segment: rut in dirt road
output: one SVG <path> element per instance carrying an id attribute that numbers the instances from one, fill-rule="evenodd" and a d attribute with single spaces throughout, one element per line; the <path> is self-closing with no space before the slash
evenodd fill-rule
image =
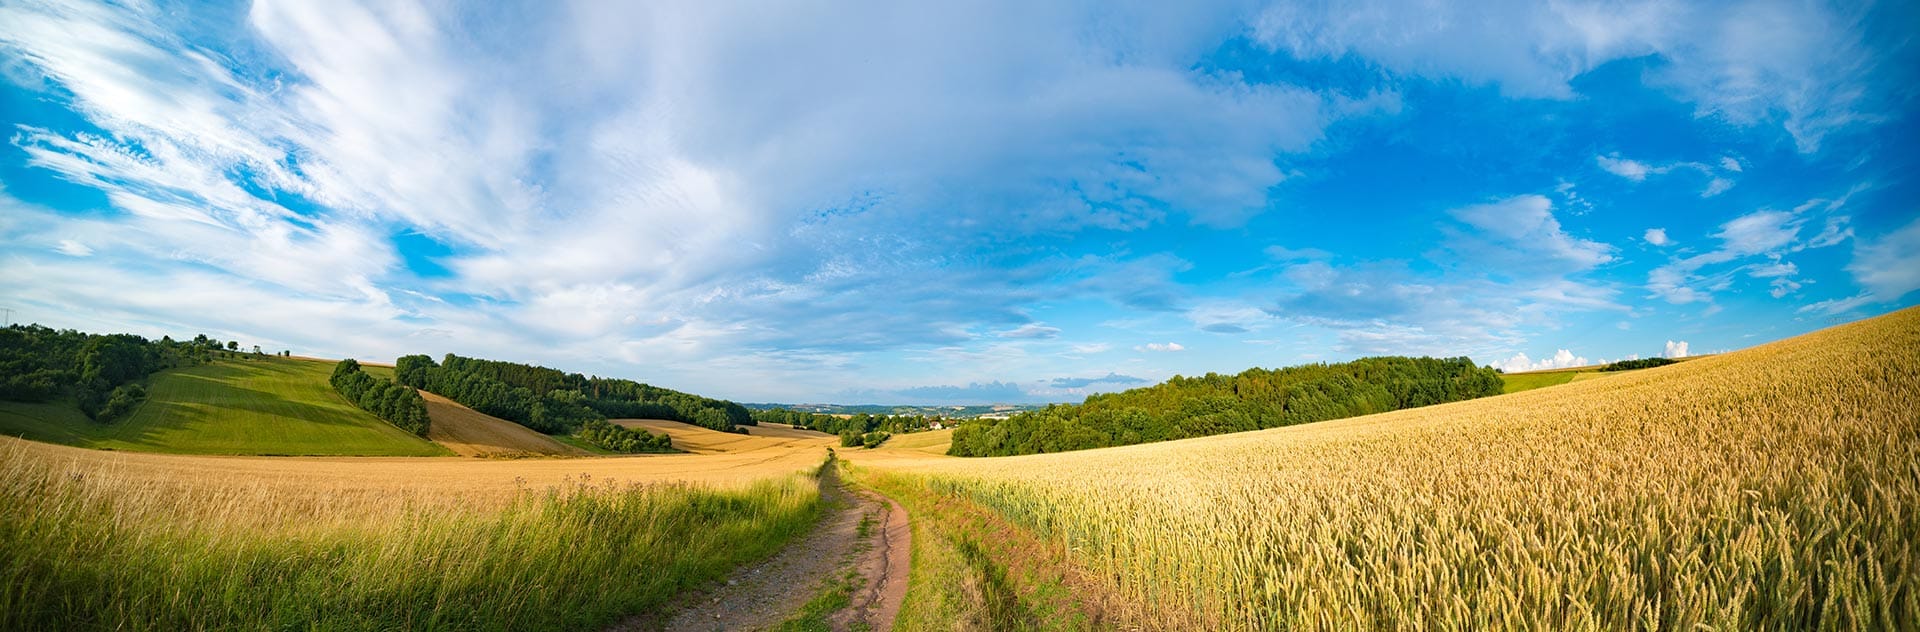
<path id="1" fill-rule="evenodd" d="M 910 532 L 907 514 L 898 504 L 875 492 L 854 489 L 840 479 L 837 464 L 829 464 L 820 475 L 821 500 L 826 513 L 813 532 L 800 537 L 769 559 L 740 568 L 723 581 L 671 601 L 661 612 L 637 617 L 609 629 L 624 632 L 644 631 L 697 632 L 772 629 L 801 611 L 807 603 L 853 571 L 856 577 L 849 605 L 826 618 L 834 630 L 849 630 L 857 623 L 879 632 L 890 629 L 904 597 L 910 563 Z"/>

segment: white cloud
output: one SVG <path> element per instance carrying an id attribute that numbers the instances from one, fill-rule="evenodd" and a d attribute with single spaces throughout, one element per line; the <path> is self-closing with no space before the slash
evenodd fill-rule
<path id="1" fill-rule="evenodd" d="M 1798 267 L 1790 262 L 1776 260 L 1770 263 L 1750 266 L 1748 271 L 1749 275 L 1755 278 L 1772 278 L 1793 276 L 1799 273 Z"/>
<path id="2" fill-rule="evenodd" d="M 1833 245 L 1852 235 L 1844 215 L 1828 218 L 1828 230 L 1812 240 L 1801 240 L 1799 236 L 1808 219 L 1798 212 L 1762 210 L 1737 217 L 1722 224 L 1713 236 L 1721 241 L 1720 247 L 1712 251 L 1674 260 L 1649 272 L 1647 285 L 1650 295 L 1676 305 L 1712 301 L 1713 294 L 1731 287 L 1737 274 L 1745 270 L 1750 277 L 1769 279 L 1769 294 L 1779 299 L 1802 288 L 1807 281 L 1795 277 L 1799 271 L 1793 263 L 1782 260 L 1784 254 Z M 1721 265 L 1757 256 L 1767 256 L 1767 263 L 1744 266 L 1729 270 Z"/>
<path id="3" fill-rule="evenodd" d="M 1530 359 L 1525 353 L 1519 353 L 1505 360 L 1491 364 L 1493 367 L 1509 373 L 1579 367 L 1591 364 L 1585 357 L 1577 356 L 1567 349 L 1559 349 L 1550 357 L 1535 361 Z"/>
<path id="4" fill-rule="evenodd" d="M 1852 261 L 1846 268 L 1853 276 L 1856 282 L 1878 302 L 1890 302 L 1899 300 L 1920 288 L 1920 217 L 1876 239 L 1856 241 Z"/>
<path id="5" fill-rule="evenodd" d="M 23 127 L 13 138 L 33 167 L 106 194 L 106 218 L 44 217 L 23 237 L 48 246 L 67 238 L 134 268 L 206 268 L 235 286 L 405 319 L 402 331 L 439 330 L 471 352 L 536 349 L 573 367 L 674 366 L 686 378 L 729 389 L 743 381 L 724 374 L 780 352 L 779 367 L 845 362 L 840 351 L 965 342 L 969 332 L 1011 327 L 1034 300 L 1094 294 L 1134 309 L 1180 310 L 1179 258 L 1116 256 L 1092 263 L 999 257 L 1006 236 L 1137 229 L 1174 223 L 1234 228 L 1267 209 L 1271 190 L 1292 175 L 1275 157 L 1310 150 L 1334 121 L 1398 107 L 1389 89 L 1354 97 L 1194 69 L 1194 58 L 1246 28 L 1229 7 L 1077 7 L 1005 3 L 875 11 L 853 6 L 774 9 L 704 4 L 580 4 L 549 12 L 410 2 L 253 2 L 232 16 L 215 7 L 181 16 L 147 7 L 30 0 L 0 5 L 0 45 L 9 75 L 70 106 L 100 133 Z M 434 260 L 451 275 L 415 279 L 389 239 L 397 233 L 421 234 L 448 248 Z M 302 336 L 366 323 L 293 318 L 260 324 L 258 335 Z M 123 310 L 131 300 L 114 294 L 62 296 L 54 311 Z M 313 352 L 363 353 L 368 338 L 337 332 L 338 345 Z M 1055 334 L 1038 324 L 1002 332 L 1027 338 Z M 485 318 L 456 317 L 447 300 Z"/>
<path id="6" fill-rule="evenodd" d="M 1282 261 L 1315 260 L 1322 260 L 1331 258 L 1331 253 L 1317 248 L 1310 248 L 1294 249 L 1276 245 L 1266 247 L 1263 252 L 1269 257 L 1275 260 Z"/>
<path id="7" fill-rule="evenodd" d="M 1735 158 L 1730 156 L 1723 156 L 1720 160 L 1720 165 L 1722 169 L 1729 172 L 1738 173 L 1744 172 L 1742 163 Z"/>
<path id="8" fill-rule="evenodd" d="M 78 241 L 70 239 L 62 239 L 58 243 L 54 250 L 63 254 L 75 257 L 85 257 L 90 256 L 94 253 L 93 249 Z"/>
<path id="9" fill-rule="evenodd" d="M 1070 347 L 1071 353 L 1082 355 L 1088 355 L 1102 353 L 1111 350 L 1112 346 L 1110 343 L 1102 342 L 1096 342 L 1092 343 L 1080 343 L 1074 344 Z"/>
<path id="10" fill-rule="evenodd" d="M 1049 339 L 1058 337 L 1061 331 L 1059 328 L 1047 326 L 1042 323 L 1027 323 L 1013 329 L 997 332 L 996 335 L 1002 338 L 1029 339 Z"/>
<path id="11" fill-rule="evenodd" d="M 1850 225 L 1850 216 L 1834 216 L 1828 218 L 1823 229 L 1820 233 L 1805 244 L 1804 248 L 1821 248 L 1834 245 L 1854 237 L 1854 232 Z"/>
<path id="12" fill-rule="evenodd" d="M 1216 333 L 1237 334 L 1255 331 L 1267 325 L 1273 318 L 1269 313 L 1254 306 L 1232 301 L 1208 301 L 1188 310 L 1186 317 L 1200 330 Z"/>
<path id="13" fill-rule="evenodd" d="M 1643 236 L 1643 240 L 1652 245 L 1664 247 L 1673 243 L 1669 238 L 1664 228 L 1651 228 L 1646 230 Z"/>
<path id="14" fill-rule="evenodd" d="M 1789 211 L 1758 211 L 1734 219 L 1722 225 L 1721 230 L 1712 236 L 1723 241 L 1723 249 L 1734 255 L 1753 255 L 1781 249 L 1794 241 L 1805 221 Z"/>
<path id="15" fill-rule="evenodd" d="M 1688 343 L 1685 341 L 1676 341 L 1668 340 L 1665 344 L 1661 357 L 1670 358 L 1683 358 L 1689 355 Z"/>
<path id="16" fill-rule="evenodd" d="M 1652 170 L 1647 164 L 1633 160 L 1620 158 L 1616 155 L 1612 156 L 1596 156 L 1596 161 L 1602 169 L 1619 176 L 1637 182 L 1644 181 Z"/>
<path id="17" fill-rule="evenodd" d="M 1596 162 L 1603 170 L 1637 183 L 1645 181 L 1649 175 L 1667 174 L 1679 170 L 1697 172 L 1708 179 L 1700 194 L 1701 198 L 1711 198 L 1732 189 L 1736 184 L 1731 175 L 1740 172 L 1739 164 L 1728 159 L 1722 161 L 1722 170 L 1716 171 L 1715 167 L 1699 162 L 1685 161 L 1654 165 L 1641 161 L 1623 158 L 1617 154 L 1595 156 Z"/>
<path id="18" fill-rule="evenodd" d="M 1309 59 L 1357 56 L 1397 73 L 1450 78 L 1473 84 L 1496 84 L 1503 93 L 1524 97 L 1571 98 L 1571 79 L 1611 61 L 1658 54 L 1664 62 L 1648 72 L 1647 81 L 1695 104 L 1698 114 L 1744 125 L 1776 125 L 1791 135 L 1802 152 L 1816 152 L 1824 136 L 1886 115 L 1899 103 L 1875 90 L 1874 77 L 1882 71 L 1878 56 L 1861 39 L 1877 10 L 1899 14 L 1897 7 L 1762 0 L 1711 6 L 1653 0 L 1614 2 L 1498 2 L 1436 3 L 1413 0 L 1276 2 L 1255 21 L 1255 38 L 1271 48 Z"/>
<path id="19" fill-rule="evenodd" d="M 1734 182 L 1730 179 L 1721 177 L 1714 177 L 1709 182 L 1706 188 L 1702 192 L 1700 196 L 1704 198 L 1716 196 L 1730 189 L 1734 186 Z"/>
<path id="20" fill-rule="evenodd" d="M 1450 211 L 1450 216 L 1477 230 L 1473 233 L 1457 235 L 1449 245 L 1450 249 L 1469 258 L 1501 260 L 1549 272 L 1590 269 L 1613 260 L 1614 247 L 1595 241 L 1575 237 L 1566 232 L 1553 214 L 1551 201 L 1543 196 L 1530 194 L 1517 196 L 1491 203 L 1468 206 Z"/>
<path id="21" fill-rule="evenodd" d="M 1872 303 L 1876 302 L 1875 296 L 1869 292 L 1863 292 L 1851 297 L 1823 300 L 1803 306 L 1796 310 L 1796 313 L 1818 312 L 1830 315 L 1835 315 L 1847 312 Z"/>
<path id="22" fill-rule="evenodd" d="M 1177 352 L 1185 350 L 1184 346 L 1176 342 L 1168 342 L 1166 343 L 1149 343 L 1135 347 L 1135 351 L 1148 352 Z"/>

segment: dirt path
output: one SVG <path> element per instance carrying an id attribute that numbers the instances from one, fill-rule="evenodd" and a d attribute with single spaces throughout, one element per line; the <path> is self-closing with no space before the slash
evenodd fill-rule
<path id="1" fill-rule="evenodd" d="M 684 596 L 669 604 L 662 613 L 635 618 L 609 629 L 621 632 L 655 631 L 688 632 L 763 630 L 774 628 L 803 609 L 810 600 L 827 590 L 830 581 L 847 576 L 848 569 L 857 569 L 860 578 L 848 606 L 828 618 L 834 630 L 848 630 L 858 621 L 877 631 L 890 630 L 905 594 L 910 562 L 910 532 L 906 511 L 890 499 L 870 491 L 854 489 L 839 479 L 837 467 L 825 467 L 821 480 L 822 500 L 828 513 L 814 530 L 765 561 L 741 568 L 724 581 Z"/>
<path id="2" fill-rule="evenodd" d="M 857 568 L 865 583 L 863 588 L 854 592 L 850 606 L 832 619 L 832 627 L 837 630 L 852 629 L 855 623 L 861 623 L 873 630 L 889 630 L 902 605 L 907 588 L 911 557 L 911 527 L 907 512 L 897 501 L 869 490 L 860 490 L 876 510 L 867 515 L 879 514 L 873 521 L 872 545 L 862 552 Z"/>

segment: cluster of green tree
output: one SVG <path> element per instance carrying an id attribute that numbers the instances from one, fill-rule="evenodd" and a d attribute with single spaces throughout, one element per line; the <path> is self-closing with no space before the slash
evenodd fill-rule
<path id="1" fill-rule="evenodd" d="M 1631 360 L 1624 360 L 1611 363 L 1601 368 L 1600 371 L 1609 372 L 1633 370 L 1658 367 L 1677 363 L 1676 360 L 1659 357 Z"/>
<path id="2" fill-rule="evenodd" d="M 332 386 L 351 403 L 402 429 L 422 437 L 428 434 L 430 420 L 424 400 L 414 388 L 374 377 L 364 372 L 356 359 L 345 359 L 337 364 L 330 379 Z"/>
<path id="3" fill-rule="evenodd" d="M 625 453 L 663 453 L 676 451 L 667 435 L 635 430 L 616 425 L 603 420 L 589 420 L 582 424 L 576 436 L 593 445 L 616 452 Z"/>
<path id="4" fill-rule="evenodd" d="M 814 428 L 818 425 L 830 425 L 838 422 L 840 418 L 831 414 L 805 412 L 782 408 L 751 410 L 750 416 L 757 423 L 775 423 L 789 425 L 800 428 Z"/>
<path id="5" fill-rule="evenodd" d="M 1374 357 L 1336 364 L 1316 364 L 1272 370 L 1254 368 L 1237 375 L 1208 374 L 1200 377 L 1175 377 L 1160 385 L 1088 397 L 1084 403 L 1055 405 L 1002 420 L 969 421 L 955 431 L 949 454 L 960 456 L 997 456 L 1054 452 L 1153 442 L 1267 428 L 1376 413 L 1500 394 L 1504 383 L 1493 369 L 1475 366 L 1469 358 Z"/>
<path id="6" fill-rule="evenodd" d="M 42 402 L 70 397 L 88 417 L 107 422 L 130 411 L 147 394 L 139 382 L 158 370 L 207 362 L 221 344 L 202 335 L 190 342 L 179 342 L 167 337 L 155 342 L 133 334 L 96 335 L 72 330 L 56 330 L 38 325 L 12 325 L 0 330 L 0 400 Z"/>
<path id="7" fill-rule="evenodd" d="M 839 433 L 841 447 L 861 447 L 869 449 L 876 447 L 891 437 L 891 433 L 885 431 L 861 432 L 852 429 L 848 429 Z"/>
<path id="8" fill-rule="evenodd" d="M 879 431 L 900 434 L 929 430 L 934 422 L 949 422 L 945 417 L 917 415 L 892 415 L 860 413 L 844 416 L 777 409 L 753 411 L 752 417 L 756 422 L 785 424 L 840 436 L 849 431 L 859 435 Z"/>
<path id="9" fill-rule="evenodd" d="M 859 405 L 823 404 L 742 403 L 747 409 L 758 411 L 782 409 L 808 413 L 840 415 L 847 415 L 863 413 L 889 416 L 916 415 L 938 418 L 968 418 L 986 414 L 1009 413 L 1041 409 L 1043 405 L 1024 404 L 958 405 L 925 406 L 917 405 L 886 405 L 864 404 Z"/>
<path id="10" fill-rule="evenodd" d="M 447 354 L 439 364 L 426 355 L 403 356 L 396 361 L 396 377 L 401 383 L 445 396 L 476 410 L 550 434 L 565 434 L 589 421 L 611 418 L 655 418 L 686 422 L 724 431 L 753 423 L 749 411 L 739 405 L 626 380 L 591 377 L 533 365 L 476 359 Z"/>

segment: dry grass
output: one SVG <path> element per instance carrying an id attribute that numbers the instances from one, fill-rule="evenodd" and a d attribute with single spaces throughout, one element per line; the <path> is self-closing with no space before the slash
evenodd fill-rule
<path id="1" fill-rule="evenodd" d="M 1082 452 L 989 459 L 939 459 L 903 450 L 847 451 L 846 458 L 981 503 L 1061 546 L 1106 587 L 1154 613 L 1145 626 L 1184 629 L 1558 628 L 1563 629 L 1910 629 L 1920 617 L 1920 357 L 1920 308 L 1729 354 L 1547 389 L 1406 411 L 1248 433 Z"/>
<path id="2" fill-rule="evenodd" d="M 552 438 L 518 424 L 481 413 L 444 397 L 421 390 L 431 421 L 428 438 L 462 456 L 479 457 L 504 457 L 534 455 L 586 456 L 587 452 L 578 448 L 560 443 Z"/>
<path id="3" fill-rule="evenodd" d="M 672 439 L 674 448 L 695 454 L 706 455 L 776 455 L 798 450 L 823 455 L 826 448 L 837 445 L 837 438 L 821 433 L 788 429 L 783 432 L 779 430 L 763 430 L 761 434 L 739 434 L 717 431 L 705 427 L 674 421 L 662 420 L 616 419 L 612 423 L 631 428 L 666 434 Z"/>
<path id="4" fill-rule="evenodd" d="M 405 499 L 408 506 L 440 509 L 481 510 L 502 507 L 523 490 L 558 487 L 584 480 L 620 483 L 687 483 L 726 489 L 746 488 L 757 482 L 812 470 L 826 457 L 825 448 L 703 455 L 641 455 L 574 459 L 480 460 L 466 458 L 304 457 L 224 457 L 105 452 L 0 438 L 0 454 L 9 460 L 33 461 L 72 477 L 94 477 L 106 473 L 130 489 L 160 488 L 170 494 L 220 494 L 235 490 L 249 490 L 311 509 L 304 514 L 320 520 L 337 515 L 353 518 L 401 509 L 395 499 Z"/>
<path id="5" fill-rule="evenodd" d="M 103 459 L 11 440 L 0 450 L 0 566 L 0 629 L 119 630 L 251 629 L 593 629 L 655 606 L 686 587 L 720 576 L 741 562 L 765 555 L 813 524 L 819 501 L 813 476 L 791 472 L 736 489 L 613 480 L 582 475 L 545 488 L 522 485 L 472 497 L 461 488 L 422 489 L 408 483 L 377 490 L 343 482 L 290 488 L 283 479 L 306 465 L 352 470 L 363 461 L 307 462 L 269 478 L 230 471 L 192 478 L 152 472 L 159 461 L 201 465 L 223 459 L 145 455 L 145 459 Z M 443 461 L 470 466 L 491 464 L 450 458 Z"/>
<path id="6" fill-rule="evenodd" d="M 951 444 L 953 429 L 944 429 L 894 435 L 875 450 L 885 451 L 906 451 L 928 454 L 945 455 Z"/>

